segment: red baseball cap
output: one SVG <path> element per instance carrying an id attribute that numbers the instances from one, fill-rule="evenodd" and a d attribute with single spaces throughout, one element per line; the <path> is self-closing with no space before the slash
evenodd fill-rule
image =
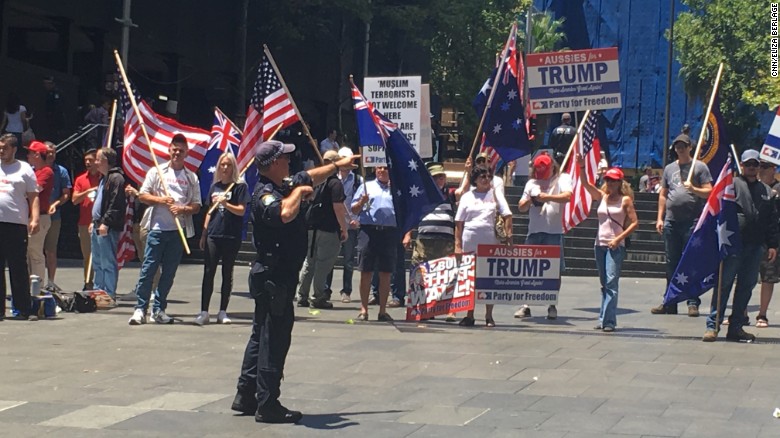
<path id="1" fill-rule="evenodd" d="M 536 175 L 538 179 L 546 179 L 550 177 L 552 172 L 552 159 L 549 155 L 545 154 L 539 154 L 533 161 L 533 166 L 536 171 Z"/>
<path id="2" fill-rule="evenodd" d="M 48 149 L 46 145 L 43 143 L 39 141 L 33 141 L 28 145 L 27 149 L 30 151 L 38 153 L 42 155 L 46 155 L 48 153 Z"/>
<path id="3" fill-rule="evenodd" d="M 607 170 L 604 176 L 605 179 L 618 180 L 623 180 L 624 178 L 624 174 L 621 169 L 617 168 L 612 168 L 608 170 Z"/>

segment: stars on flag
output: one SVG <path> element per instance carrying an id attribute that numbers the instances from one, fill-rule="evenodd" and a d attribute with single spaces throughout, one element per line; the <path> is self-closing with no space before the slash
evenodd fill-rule
<path id="1" fill-rule="evenodd" d="M 416 171 L 418 170 L 418 166 L 415 160 L 413 159 L 408 161 L 408 166 L 412 171 Z"/>
<path id="2" fill-rule="evenodd" d="M 714 281 L 715 275 L 714 273 L 711 273 L 702 280 L 703 283 L 709 283 Z"/>
<path id="3" fill-rule="evenodd" d="M 412 186 L 411 186 L 409 190 L 410 194 L 412 197 L 416 197 L 419 196 L 422 192 L 419 187 L 418 187 L 415 185 Z"/>
<path id="4" fill-rule="evenodd" d="M 726 222 L 717 224 L 717 232 L 719 244 L 719 249 L 721 249 L 725 246 L 733 246 L 729 238 L 735 233 L 729 230 Z"/>
<path id="5" fill-rule="evenodd" d="M 493 133 L 496 134 L 498 134 L 502 129 L 502 128 L 501 124 L 496 124 L 493 129 Z"/>
<path id="6" fill-rule="evenodd" d="M 676 275 L 675 279 L 680 285 L 684 285 L 688 283 L 688 276 L 687 276 L 683 273 L 681 272 Z"/>
<path id="7" fill-rule="evenodd" d="M 212 166 L 208 168 L 208 172 L 212 174 L 214 174 L 216 171 L 216 167 L 214 166 Z"/>
<path id="8" fill-rule="evenodd" d="M 516 90 L 509 90 L 507 94 L 507 99 L 512 100 L 516 98 L 518 93 L 517 92 Z"/>

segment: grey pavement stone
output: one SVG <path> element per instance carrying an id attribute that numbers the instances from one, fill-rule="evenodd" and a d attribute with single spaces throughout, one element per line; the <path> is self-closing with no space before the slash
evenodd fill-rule
<path id="1" fill-rule="evenodd" d="M 690 423 L 687 419 L 664 419 L 661 422 L 657 416 L 645 416 L 640 414 L 638 415 L 625 416 L 609 431 L 615 433 L 636 434 L 644 436 L 650 435 L 654 436 L 679 437 L 686 429 Z"/>
<path id="2" fill-rule="evenodd" d="M 682 438 L 707 436 L 708 437 L 736 437 L 736 436 L 748 438 L 757 437 L 762 426 L 746 422 L 720 419 L 708 419 L 692 419 L 689 426 L 681 436 Z"/>
<path id="3" fill-rule="evenodd" d="M 666 402 L 660 401 L 633 399 L 635 400 L 607 400 L 592 413 L 597 414 L 619 414 L 629 416 L 658 417 L 664 413 L 670 405 Z M 657 417 L 655 421 L 660 421 Z"/>
<path id="4" fill-rule="evenodd" d="M 544 430 L 554 430 L 581 433 L 606 433 L 622 418 L 620 415 L 604 414 L 596 414 L 576 412 L 568 413 L 556 413 L 539 427 Z"/>
<path id="5" fill-rule="evenodd" d="M 528 409 L 532 405 L 543 398 L 538 396 L 523 394 L 494 394 L 480 393 L 462 404 L 462 406 L 473 407 L 496 407 L 509 410 L 515 410 L 519 411 Z"/>
<path id="6" fill-rule="evenodd" d="M 591 413 L 598 409 L 607 399 L 602 398 L 574 397 L 566 397 L 546 396 L 541 399 L 527 408 L 527 410 L 558 413 L 565 412 L 578 412 Z"/>
<path id="7" fill-rule="evenodd" d="M 396 420 L 403 423 L 419 423 L 445 425 L 465 425 L 471 423 L 482 415 L 489 411 L 489 408 L 479 408 L 459 406 L 425 406 L 400 417 Z"/>
<path id="8" fill-rule="evenodd" d="M 498 428 L 527 429 L 539 429 L 541 425 L 553 415 L 553 413 L 532 411 L 525 410 L 521 411 L 500 407 L 492 408 L 469 423 L 470 425 L 479 426 L 494 426 Z"/>

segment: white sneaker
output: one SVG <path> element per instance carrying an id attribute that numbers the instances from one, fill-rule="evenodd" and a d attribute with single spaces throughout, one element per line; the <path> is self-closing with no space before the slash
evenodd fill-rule
<path id="1" fill-rule="evenodd" d="M 522 318 L 529 317 L 531 316 L 531 312 L 530 308 L 526 305 L 523 305 L 521 308 L 514 313 L 514 318 Z"/>
<path id="2" fill-rule="evenodd" d="M 210 318 L 209 313 L 205 311 L 201 311 L 196 317 L 194 321 L 195 324 L 201 326 L 208 324 L 209 324 L 210 320 Z"/>
<path id="3" fill-rule="evenodd" d="M 218 314 L 217 319 L 217 323 L 220 324 L 231 324 L 231 319 L 227 316 L 226 311 L 220 311 Z"/>
<path id="4" fill-rule="evenodd" d="M 134 313 L 133 314 L 129 320 L 129 324 L 132 325 L 139 325 L 144 324 L 147 322 L 145 313 L 143 309 L 135 309 Z"/>
<path id="5" fill-rule="evenodd" d="M 158 311 L 154 313 L 153 318 L 156 323 L 161 324 L 171 324 L 175 321 L 163 311 L 162 310 L 158 310 Z"/>

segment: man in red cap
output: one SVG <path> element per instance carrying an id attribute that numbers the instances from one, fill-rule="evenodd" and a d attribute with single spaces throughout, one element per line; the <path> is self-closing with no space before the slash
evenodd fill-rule
<path id="1" fill-rule="evenodd" d="M 542 153 L 533 160 L 530 178 L 526 184 L 518 206 L 519 212 L 528 212 L 529 216 L 528 234 L 525 241 L 525 245 L 555 245 L 561 247 L 561 270 L 564 270 L 563 246 L 562 205 L 570 200 L 572 192 L 572 184 L 570 176 L 564 173 L 559 173 L 557 165 L 548 154 Z M 530 308 L 526 304 L 515 313 L 516 318 L 531 316 Z M 549 305 L 547 319 L 557 319 L 557 309 L 555 305 Z"/>
<path id="2" fill-rule="evenodd" d="M 28 162 L 34 169 L 39 191 L 39 207 L 40 211 L 39 222 L 39 232 L 29 236 L 27 257 L 30 274 L 38 276 L 42 282 L 45 277 L 45 268 L 44 241 L 51 224 L 51 219 L 49 215 L 50 200 L 54 185 L 54 172 L 51 166 L 46 164 L 46 159 L 49 152 L 47 146 L 43 143 L 39 141 L 34 141 L 27 147 L 28 151 L 27 157 Z"/>

